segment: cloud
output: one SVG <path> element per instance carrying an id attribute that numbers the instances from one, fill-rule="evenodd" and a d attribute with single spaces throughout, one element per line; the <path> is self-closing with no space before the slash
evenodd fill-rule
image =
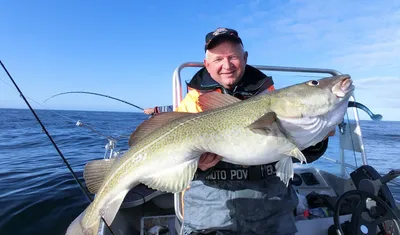
<path id="1" fill-rule="evenodd" d="M 392 108 L 396 109 L 400 108 L 400 92 L 398 91 L 400 82 L 400 77 L 370 77 L 368 78 L 360 79 L 353 81 L 356 88 L 355 94 L 357 99 L 361 101 L 368 102 L 368 104 L 381 108 Z"/>
<path id="2" fill-rule="evenodd" d="M 359 79 L 355 81 L 354 82 L 354 83 L 357 87 L 357 89 L 367 89 L 373 87 L 381 86 L 385 86 L 385 87 L 394 83 L 396 84 L 400 84 L 400 77 L 371 77 L 369 78 Z"/>
<path id="3" fill-rule="evenodd" d="M 290 52 L 300 54 L 306 52 L 310 54 L 318 54 L 328 59 L 324 60 L 325 65 L 329 61 L 332 66 L 350 70 L 356 69 L 362 71 L 381 68 L 388 69 L 400 69 L 400 27 L 400 1 L 304 1 L 292 0 L 272 7 L 272 3 L 263 4 L 258 1 L 250 2 L 247 8 L 241 12 L 241 20 L 236 25 L 242 36 L 249 40 L 259 41 L 254 47 L 265 48 L 265 55 L 271 54 L 271 49 L 279 50 L 283 53 Z"/>

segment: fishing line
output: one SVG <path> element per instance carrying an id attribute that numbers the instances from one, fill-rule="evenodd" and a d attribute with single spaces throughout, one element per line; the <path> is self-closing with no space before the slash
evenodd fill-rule
<path id="1" fill-rule="evenodd" d="M 124 138 L 128 138 L 131 136 L 125 135 L 120 135 L 120 136 L 116 138 L 102 133 L 96 130 L 91 126 L 87 124 L 80 121 L 81 120 L 76 121 L 76 120 L 69 117 L 61 114 L 50 109 L 48 109 L 47 108 L 47 107 L 31 98 L 28 96 L 24 96 L 28 99 L 33 102 L 42 107 L 47 109 L 47 110 L 48 111 L 65 119 L 76 125 L 76 126 L 83 127 L 90 130 L 95 133 L 106 138 L 106 139 L 110 139 L 118 141 Z M 13 88 L 11 84 L 7 83 L 7 82 L 0 78 L 1 81 L 12 88 Z M 52 121 L 61 125 L 63 125 L 65 124 L 58 121 L 52 120 Z"/>
<path id="2" fill-rule="evenodd" d="M 85 189 L 81 183 L 73 170 L 67 160 L 63 155 L 62 153 L 45 127 L 33 109 L 16 83 L 0 59 L 0 63 L 6 73 L 23 99 L 38 122 L 42 128 L 42 129 L 48 137 L 52 143 L 58 153 L 73 176 L 75 180 L 78 184 L 80 188 L 89 202 L 93 202 L 89 194 Z M 102 217 L 101 218 L 105 224 L 109 229 L 112 235 L 113 234 L 114 235 L 113 230 L 112 232 L 111 228 Z"/>
<path id="3" fill-rule="evenodd" d="M 47 109 L 47 111 L 48 111 L 59 116 L 68 120 L 69 121 L 71 121 L 71 123 L 75 123 L 76 121 L 73 119 L 61 114 L 54 111 L 50 109 Z M 26 98 L 40 106 L 44 108 L 48 108 L 46 107 L 40 103 L 36 101 L 28 96 L 25 96 Z M 0 78 L 1 81 L 12 88 L 15 88 L 13 87 L 9 84 Z M 64 124 L 58 121 L 53 121 L 55 122 L 59 124 L 65 125 Z M 17 91 L 16 93 L 18 93 Z M 14 93 L 14 90 L 13 91 Z"/>
<path id="4" fill-rule="evenodd" d="M 64 92 L 54 95 L 50 97 L 43 102 L 45 102 L 50 99 L 60 95 L 69 94 L 77 93 L 84 94 L 96 95 L 112 99 L 122 102 L 137 108 L 143 111 L 144 109 L 136 105 L 131 103 L 124 100 L 119 99 L 111 96 L 98 93 L 93 92 L 77 91 L 71 91 L 69 92 Z"/>
<path id="5" fill-rule="evenodd" d="M 11 87 L 12 88 L 13 88 L 11 84 L 7 83 L 7 82 L 0 78 L 1 81 L 5 84 Z"/>

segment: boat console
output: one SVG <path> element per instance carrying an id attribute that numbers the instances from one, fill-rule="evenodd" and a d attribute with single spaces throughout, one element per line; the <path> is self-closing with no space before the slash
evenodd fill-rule
<path id="1" fill-rule="evenodd" d="M 298 230 L 297 234 L 307 234 L 312 235 L 323 234 L 327 234 L 328 230 L 333 224 L 333 211 L 337 197 L 344 191 L 351 188 L 355 188 L 351 181 L 318 169 L 313 166 L 296 164 L 295 167 L 295 174 L 291 184 L 298 195 L 299 203 L 295 212 L 296 218 L 296 226 Z M 351 219 L 351 214 L 341 215 L 341 221 L 345 221 Z M 314 215 L 309 212 L 314 210 L 319 213 Z"/>
<path id="2" fill-rule="evenodd" d="M 295 164 L 295 173 L 292 181 L 291 182 L 292 186 L 299 195 L 307 196 L 309 193 L 314 192 L 321 194 L 325 194 L 331 196 L 338 196 L 335 190 L 324 177 L 325 173 L 312 166 Z"/>

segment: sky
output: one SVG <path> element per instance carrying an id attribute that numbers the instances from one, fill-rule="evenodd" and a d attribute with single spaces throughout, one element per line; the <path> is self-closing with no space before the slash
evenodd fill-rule
<path id="1" fill-rule="evenodd" d="M 0 10 L 0 58 L 34 108 L 42 109 L 91 110 L 141 112 L 121 102 L 96 96 L 77 94 L 58 96 L 45 102 L 47 98 L 62 92 L 75 91 L 96 92 L 125 100 L 144 108 L 172 104 L 172 76 L 175 69 L 184 62 L 202 62 L 204 58 L 204 39 L 206 34 L 218 27 L 234 28 L 238 31 L 249 54 L 248 64 L 255 65 L 306 67 L 334 69 L 345 74 L 350 74 L 356 87 L 355 94 L 356 100 L 370 108 L 372 112 L 382 114 L 384 120 L 400 121 L 400 0 L 336 0 L 332 1 L 296 0 L 241 1 L 237 0 L 202 1 L 87 1 L 3 0 Z M 0 108 L 27 108 L 4 71 L 0 71 Z M 273 72 L 266 71 L 274 80 L 277 88 L 308 80 L 314 76 Z M 183 81 L 190 79 L 195 70 L 187 68 L 183 74 Z M 368 119 L 367 115 L 359 111 L 361 119 Z"/>

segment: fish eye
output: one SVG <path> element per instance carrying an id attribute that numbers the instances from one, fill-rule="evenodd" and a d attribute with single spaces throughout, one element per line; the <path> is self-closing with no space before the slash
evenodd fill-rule
<path id="1" fill-rule="evenodd" d="M 312 81 L 308 81 L 307 84 L 311 86 L 318 86 L 319 84 L 319 82 L 315 80 L 310 80 Z"/>

